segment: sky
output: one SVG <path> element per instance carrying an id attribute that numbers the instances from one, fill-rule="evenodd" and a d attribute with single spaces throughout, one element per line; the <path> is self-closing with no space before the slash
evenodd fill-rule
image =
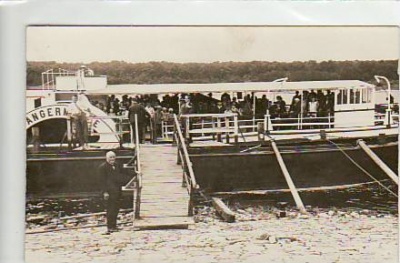
<path id="1" fill-rule="evenodd" d="M 27 32 L 27 61 L 47 61 L 89 63 L 94 61 L 105 62 L 116 60 L 136 63 L 154 61 L 162 61 L 182 63 L 193 62 L 203 63 L 232 61 L 237 62 L 260 61 L 275 61 L 284 62 L 313 60 L 317 61 L 338 60 L 394 60 L 399 58 L 399 39 L 400 35 L 397 28 L 393 27 L 154 27 L 42 27 L 28 27 Z"/>

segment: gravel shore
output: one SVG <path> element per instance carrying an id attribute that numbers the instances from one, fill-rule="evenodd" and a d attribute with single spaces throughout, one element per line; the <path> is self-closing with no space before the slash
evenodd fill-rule
<path id="1" fill-rule="evenodd" d="M 105 227 L 96 227 L 26 235 L 26 262 L 75 262 L 185 262 L 200 262 L 205 263 L 222 262 L 345 262 L 376 263 L 380 262 L 391 263 L 399 262 L 398 243 L 398 217 L 394 214 L 380 214 L 366 210 L 350 211 L 337 211 L 333 210 L 315 211 L 306 216 L 301 215 L 294 211 L 288 211 L 284 217 L 280 218 L 272 211 L 257 211 L 257 208 L 234 208 L 238 218 L 235 223 L 222 222 L 211 207 L 195 216 L 196 223 L 187 230 L 158 230 L 134 231 L 132 226 L 124 225 L 122 231 L 106 236 L 101 234 L 105 232 Z"/>

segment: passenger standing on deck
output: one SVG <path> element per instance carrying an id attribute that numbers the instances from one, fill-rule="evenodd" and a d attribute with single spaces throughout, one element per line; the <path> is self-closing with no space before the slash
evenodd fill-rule
<path id="1" fill-rule="evenodd" d="M 106 161 L 101 164 L 98 168 L 99 176 L 102 180 L 102 192 L 104 200 L 106 200 L 107 229 L 106 236 L 121 229 L 117 229 L 117 218 L 120 207 L 120 200 L 122 191 L 122 187 L 127 178 L 122 172 L 122 167 L 116 161 L 116 155 L 113 151 L 106 152 Z"/>
<path id="2" fill-rule="evenodd" d="M 155 125 L 155 130 L 154 135 L 155 133 L 154 139 L 154 143 L 156 142 L 156 138 L 159 137 L 161 137 L 162 133 L 161 129 L 162 125 L 163 115 L 162 111 L 162 107 L 158 105 L 156 106 L 155 107 L 154 119 Z"/>
<path id="3" fill-rule="evenodd" d="M 301 113 L 301 99 L 297 97 L 296 99 L 295 97 L 290 107 L 290 117 L 293 118 L 298 118 L 300 113 Z"/>
<path id="4" fill-rule="evenodd" d="M 193 107 L 191 102 L 189 98 L 189 97 L 186 96 L 182 101 L 181 99 L 182 104 L 181 102 L 180 115 L 189 114 L 193 113 Z"/>
<path id="5" fill-rule="evenodd" d="M 299 91 L 295 91 L 295 95 L 293 96 L 291 105 L 293 105 L 294 104 L 296 99 L 302 100 L 301 99 L 301 94 L 300 96 Z"/>
<path id="6" fill-rule="evenodd" d="M 281 96 L 277 96 L 277 101 L 275 103 L 277 107 L 277 111 L 278 117 L 282 118 L 286 117 L 286 103 Z"/>
<path id="7" fill-rule="evenodd" d="M 150 116 L 149 114 L 142 105 L 138 103 L 136 99 L 133 99 L 128 111 L 128 116 L 132 129 L 134 141 L 136 140 L 135 118 L 135 114 L 137 114 L 138 133 L 139 141 L 138 143 L 143 143 L 144 139 L 143 135 L 146 123 L 146 119 L 151 117 Z"/>
<path id="8" fill-rule="evenodd" d="M 154 142 L 155 136 L 154 137 L 155 129 L 155 110 L 149 101 L 146 105 L 145 109 L 149 115 L 151 117 L 147 118 L 146 124 L 147 122 L 147 126 L 146 130 L 150 132 L 151 141 Z"/>
<path id="9" fill-rule="evenodd" d="M 326 110 L 326 111 L 329 115 L 333 115 L 334 113 L 334 94 L 329 90 L 328 90 L 326 95 L 324 96 L 326 96 L 325 101 L 326 99 L 326 106 L 325 104 Z"/>
<path id="10" fill-rule="evenodd" d="M 216 108 L 215 109 L 216 112 L 212 112 L 215 113 L 224 113 L 225 111 L 225 109 L 222 103 L 222 102 L 219 101 L 217 104 Z"/>
<path id="11" fill-rule="evenodd" d="M 309 117 L 313 117 L 313 118 L 317 117 L 317 113 L 319 105 L 318 102 L 315 97 L 311 97 L 311 101 L 309 103 Z"/>
<path id="12" fill-rule="evenodd" d="M 78 139 L 79 143 L 83 150 L 87 149 L 88 137 L 88 125 L 86 113 L 90 114 L 90 109 L 86 107 L 81 103 L 79 103 L 79 99 L 77 95 L 73 95 L 72 97 L 72 101 L 69 105 L 67 109 L 68 115 L 70 118 L 75 129 L 75 135 Z M 82 96 L 84 95 L 80 95 L 78 96 Z"/>
<path id="13" fill-rule="evenodd" d="M 191 127 L 191 124 L 190 119 L 184 118 L 182 120 L 182 116 L 186 114 L 190 114 L 193 113 L 193 108 L 191 103 L 189 97 L 186 96 L 182 102 L 180 109 L 180 116 L 182 123 L 182 127 L 185 135 L 188 140 L 191 141 L 191 137 L 188 133 Z M 189 123 L 186 121 L 190 120 L 189 121 Z M 189 124 L 189 126 L 187 125 Z"/>

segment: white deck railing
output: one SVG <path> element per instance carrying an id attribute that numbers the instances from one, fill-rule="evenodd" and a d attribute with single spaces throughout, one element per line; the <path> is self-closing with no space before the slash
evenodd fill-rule
<path id="1" fill-rule="evenodd" d="M 218 141 L 221 141 L 222 135 L 223 133 L 228 143 L 231 135 L 237 141 L 239 133 L 238 119 L 238 115 L 235 113 L 225 113 L 223 114 L 185 114 L 180 116 L 180 120 L 184 129 L 184 136 L 187 140 L 191 141 L 192 137 L 208 135 L 216 135 Z"/>
<path id="2" fill-rule="evenodd" d="M 221 140 L 221 135 L 229 140 L 229 137 L 236 136 L 253 136 L 260 133 L 275 131 L 284 132 L 304 131 L 304 132 L 323 129 L 335 129 L 335 120 L 334 115 L 330 115 L 323 117 L 304 117 L 300 115 L 297 119 L 292 117 L 284 118 L 273 118 L 269 115 L 265 115 L 263 120 L 254 118 L 248 119 L 239 119 L 236 114 L 228 113 L 230 114 L 194 114 L 182 115 L 180 120 L 184 129 L 184 137 L 187 139 L 214 139 Z M 163 138 L 170 138 L 173 133 L 173 125 L 167 123 L 163 123 Z M 382 125 L 387 124 L 387 114 L 376 113 L 375 118 L 375 125 Z M 392 124 L 399 124 L 399 114 L 391 113 Z M 263 125 L 259 126 L 260 122 Z"/>

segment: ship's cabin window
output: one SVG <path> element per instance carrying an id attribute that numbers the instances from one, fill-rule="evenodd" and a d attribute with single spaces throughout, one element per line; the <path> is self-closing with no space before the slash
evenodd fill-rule
<path id="1" fill-rule="evenodd" d="M 337 94 L 337 104 L 340 105 L 344 104 L 348 104 L 347 95 L 348 90 L 344 89 L 340 89 Z"/>
<path id="2" fill-rule="evenodd" d="M 371 96 L 372 90 L 368 88 L 363 88 L 362 91 L 362 103 L 371 103 Z"/>
<path id="3" fill-rule="evenodd" d="M 337 105 L 350 104 L 358 104 L 371 103 L 371 97 L 372 90 L 369 88 L 351 88 L 349 89 L 340 89 L 336 92 L 337 96 Z"/>
<path id="4" fill-rule="evenodd" d="M 360 89 L 354 89 L 356 88 L 348 90 L 350 91 L 350 102 L 348 103 L 353 104 L 360 104 L 361 98 L 360 99 L 361 95 Z"/>

